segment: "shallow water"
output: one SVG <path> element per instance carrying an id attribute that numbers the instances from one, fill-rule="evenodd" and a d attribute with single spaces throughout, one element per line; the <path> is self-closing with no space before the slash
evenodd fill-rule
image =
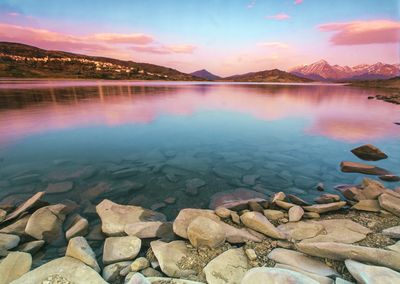
<path id="1" fill-rule="evenodd" d="M 137 204 L 148 208 L 152 206 L 172 219 L 181 207 L 209 207 L 213 194 L 240 188 L 250 189 L 265 194 L 280 190 L 297 195 L 310 201 L 321 193 L 314 189 L 317 183 L 324 182 L 327 192 L 335 192 L 333 185 L 358 183 L 364 176 L 360 174 L 340 173 L 339 164 L 342 160 L 360 161 L 349 150 L 363 143 L 373 143 L 389 154 L 389 159 L 372 163 L 400 174 L 400 126 L 393 123 L 400 120 L 400 107 L 377 100 L 367 100 L 368 96 L 375 95 L 377 91 L 337 85 L 281 85 L 259 84 L 194 83 L 71 81 L 3 81 L 0 86 L 0 203 L 18 203 L 38 191 L 46 190 L 49 183 L 70 180 L 74 183 L 73 189 L 66 192 L 47 194 L 44 199 L 52 203 L 69 199 L 80 205 L 79 212 L 89 218 L 96 217 L 90 204 L 96 204 L 105 197 L 122 204 Z M 168 196 L 177 198 L 174 204 L 163 203 Z M 393 189 L 400 183 L 386 184 Z M 243 180 L 244 175 L 257 175 L 247 179 Z"/>

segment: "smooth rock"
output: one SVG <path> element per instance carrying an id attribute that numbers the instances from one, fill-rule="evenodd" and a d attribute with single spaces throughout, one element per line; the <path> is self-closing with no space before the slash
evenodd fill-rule
<path id="1" fill-rule="evenodd" d="M 219 216 L 221 218 L 229 218 L 231 216 L 231 212 L 234 212 L 224 207 L 219 207 L 215 209 L 215 214 Z"/>
<path id="2" fill-rule="evenodd" d="M 383 230 L 382 233 L 385 235 L 390 237 L 391 238 L 400 239 L 400 226 L 394 226 L 396 227 L 391 227 Z"/>
<path id="3" fill-rule="evenodd" d="M 306 239 L 314 237 L 324 232 L 324 226 L 315 222 L 309 222 L 299 221 L 301 222 L 282 224 L 278 226 L 278 229 L 285 234 L 286 234 L 289 240 L 295 240 L 297 241 Z"/>
<path id="4" fill-rule="evenodd" d="M 250 211 L 254 211 L 258 212 L 263 213 L 264 208 L 257 202 L 255 201 L 249 201 L 248 204 Z"/>
<path id="5" fill-rule="evenodd" d="M 370 144 L 366 144 L 358 147 L 351 150 L 352 153 L 361 159 L 369 161 L 377 161 L 379 160 L 388 158 L 388 156 L 378 148 L 375 146 Z"/>
<path id="6" fill-rule="evenodd" d="M 291 207 L 288 212 L 289 216 L 289 222 L 296 222 L 300 220 L 301 220 L 302 216 L 304 215 L 304 211 L 301 207 L 296 205 L 296 206 Z"/>
<path id="7" fill-rule="evenodd" d="M 25 274 L 21 277 L 11 283 L 14 284 L 34 284 L 41 283 L 47 279 L 51 275 L 58 275 L 62 277 L 71 283 L 80 284 L 107 284 L 99 274 L 94 270 L 80 261 L 70 257 L 61 257 L 53 260 Z"/>
<path id="8" fill-rule="evenodd" d="M 270 220 L 278 220 L 284 217 L 285 216 L 284 212 L 277 210 L 267 209 L 263 211 L 265 217 Z"/>
<path id="9" fill-rule="evenodd" d="M 126 281 L 126 284 L 150 284 L 153 283 L 144 276 L 140 273 L 134 273 L 127 283 Z"/>
<path id="10" fill-rule="evenodd" d="M 10 252 L 0 263 L 0 284 L 7 284 L 17 279 L 27 272 L 31 269 L 32 262 L 32 258 L 29 253 L 21 252 Z"/>
<path id="11" fill-rule="evenodd" d="M 100 268 L 96 260 L 96 256 L 92 249 L 84 237 L 79 236 L 71 239 L 69 241 L 66 252 L 66 256 L 72 257 L 81 261 L 95 270 L 95 271 L 100 272 Z"/>
<path id="12" fill-rule="evenodd" d="M 301 206 L 308 206 L 310 205 L 309 202 L 306 201 L 292 194 L 288 194 L 287 197 L 291 203 Z"/>
<path id="13" fill-rule="evenodd" d="M 181 262 L 182 258 L 186 257 L 189 253 L 186 243 L 183 241 L 173 241 L 169 243 L 157 240 L 158 241 L 152 241 L 150 244 L 152 250 L 159 263 L 161 269 L 164 273 L 170 277 L 174 277 L 183 278 L 195 274 L 195 271 L 181 268 L 178 264 Z"/>
<path id="14" fill-rule="evenodd" d="M 304 210 L 311 212 L 315 212 L 320 214 L 323 213 L 338 210 L 346 205 L 346 202 L 344 201 L 340 201 L 342 202 L 337 202 L 326 204 L 320 204 L 316 205 L 308 206 L 303 207 Z"/>
<path id="15" fill-rule="evenodd" d="M 379 176 L 379 180 L 380 179 L 384 181 L 391 182 L 396 182 L 400 181 L 400 177 L 396 175 L 388 174 L 387 175 L 383 175 Z"/>
<path id="16" fill-rule="evenodd" d="M 340 163 L 341 169 L 342 172 L 346 172 L 361 173 L 371 175 L 383 175 L 390 174 L 390 172 L 384 169 L 374 166 L 361 163 L 345 161 L 344 161 Z"/>
<path id="17" fill-rule="evenodd" d="M 29 253 L 32 255 L 33 255 L 39 251 L 43 246 L 45 243 L 45 241 L 43 240 L 36 240 L 38 241 L 33 241 L 25 243 L 19 246 L 18 245 L 17 251 L 19 251 Z"/>
<path id="18" fill-rule="evenodd" d="M 362 262 L 365 262 L 382 266 L 385 266 L 396 270 L 400 270 L 400 254 L 396 252 L 387 250 L 368 247 L 347 244 L 331 242 L 311 243 L 305 243 L 301 242 L 296 244 L 296 249 L 301 252 L 317 257 L 328 258 L 336 260 L 342 260 L 351 259 Z"/>
<path id="19" fill-rule="evenodd" d="M 242 248 L 236 249 L 230 249 L 222 253 L 212 260 L 204 267 L 203 271 L 206 277 L 207 283 L 218 284 L 240 284 L 244 275 L 249 268 L 248 260 Z"/>
<path id="20" fill-rule="evenodd" d="M 353 260 L 347 259 L 345 262 L 346 267 L 351 274 L 357 281 L 358 283 L 362 284 L 379 283 L 392 284 L 396 284 L 400 283 L 400 273 L 386 267 L 378 266 L 367 265 Z"/>
<path id="21" fill-rule="evenodd" d="M 147 258 L 143 257 L 138 257 L 140 258 L 135 259 L 130 266 L 131 271 L 136 272 L 137 272 L 146 268 L 150 266 L 150 264 Z"/>
<path id="22" fill-rule="evenodd" d="M 46 193 L 44 192 L 38 192 L 22 204 L 15 210 L 11 213 L 7 215 L 4 221 L 8 221 L 12 219 L 14 219 L 21 215 L 23 212 L 27 211 L 33 207 L 38 203 L 40 199 Z"/>
<path id="23" fill-rule="evenodd" d="M 20 237 L 16 235 L 6 234 L 0 233 L 0 250 L 9 250 L 15 247 L 19 244 L 20 240 Z"/>
<path id="24" fill-rule="evenodd" d="M 336 194 L 324 194 L 320 196 L 319 197 L 314 199 L 315 202 L 319 204 L 326 204 L 340 201 L 340 196 Z"/>
<path id="25" fill-rule="evenodd" d="M 294 206 L 296 205 L 294 204 L 279 200 L 276 200 L 275 203 L 277 206 L 282 208 L 286 210 L 288 210 Z"/>
<path id="26" fill-rule="evenodd" d="M 365 199 L 366 200 L 361 200 L 351 207 L 351 209 L 370 212 L 380 212 L 381 208 L 378 201 L 377 200 L 373 200 Z"/>
<path id="27" fill-rule="evenodd" d="M 247 227 L 264 234 L 270 237 L 280 239 L 285 239 L 285 235 L 280 231 L 272 224 L 271 224 L 265 216 L 258 212 L 248 212 L 243 214 L 240 218 L 243 224 Z"/>
<path id="28" fill-rule="evenodd" d="M 124 205 L 120 205 L 113 202 L 106 199 L 96 206 L 96 211 L 100 217 L 102 222 L 102 231 L 106 234 L 112 236 L 116 236 L 125 234 L 124 230 L 126 225 L 133 224 L 138 222 L 153 221 L 166 221 L 166 217 L 161 213 L 142 208 L 138 206 Z"/>
<path id="29" fill-rule="evenodd" d="M 390 212 L 399 217 L 400 217 L 400 199 L 385 193 L 385 194 L 380 195 L 378 199 L 379 201 L 380 206 L 384 209 Z"/>
<path id="30" fill-rule="evenodd" d="M 256 267 L 258 268 L 253 268 L 248 271 L 242 279 L 241 284 L 302 284 L 318 284 L 320 283 L 311 278 L 303 274 L 290 270 L 278 268 L 260 267 Z"/>
<path id="31" fill-rule="evenodd" d="M 26 215 L 15 221 L 11 224 L 5 227 L 0 230 L 0 233 L 10 234 L 14 234 L 20 236 L 25 235 L 25 231 L 26 225 L 31 215 Z"/>
<path id="32" fill-rule="evenodd" d="M 52 205 L 43 207 L 34 212 L 30 217 L 27 223 L 25 230 L 26 234 L 27 234 L 39 240 L 44 240 L 47 242 L 51 242 L 59 239 L 63 235 L 62 229 L 62 225 L 65 219 L 65 212 L 66 206 L 62 204 Z"/>
<path id="33" fill-rule="evenodd" d="M 286 197 L 286 194 L 283 192 L 280 192 L 276 193 L 272 196 L 271 201 L 271 203 L 274 203 L 279 200 L 280 201 L 284 201 Z"/>
<path id="34" fill-rule="evenodd" d="M 158 232 L 160 228 L 164 223 L 159 221 L 152 221 L 154 222 L 148 221 L 150 222 L 140 222 L 129 224 L 126 225 L 124 230 L 126 234 L 130 235 L 131 236 L 135 236 L 139 238 L 153 238 L 157 237 L 157 232 Z"/>
<path id="35" fill-rule="evenodd" d="M 89 227 L 89 225 L 88 220 L 79 215 L 77 215 L 72 222 L 71 226 L 70 227 L 66 232 L 66 239 L 68 240 L 74 237 L 80 236 L 84 236 L 88 233 Z"/>
<path id="36" fill-rule="evenodd" d="M 249 260 L 254 261 L 257 259 L 257 255 L 255 251 L 253 250 L 255 249 L 247 249 L 245 250 L 246 256 L 247 256 Z"/>
<path id="37" fill-rule="evenodd" d="M 124 237 L 110 237 L 106 239 L 104 243 L 103 258 L 103 264 L 109 264 L 122 261 L 129 260 L 133 260 L 137 256 L 140 251 L 141 247 L 141 240 L 134 236 L 128 236 Z"/>
<path id="38" fill-rule="evenodd" d="M 297 267 L 292 266 L 284 264 L 276 263 L 278 264 L 275 264 L 274 268 L 277 268 L 284 269 L 297 272 L 307 276 L 321 284 L 333 284 L 333 280 L 331 278 L 308 272 Z"/>
<path id="39" fill-rule="evenodd" d="M 220 224 L 206 217 L 199 216 L 192 221 L 189 225 L 187 231 L 188 238 L 191 244 L 195 247 L 202 247 L 215 248 L 220 246 L 224 243 L 226 238 L 225 236 L 225 232 Z"/>
<path id="40" fill-rule="evenodd" d="M 275 261 L 275 262 L 288 265 L 293 266 L 306 271 L 312 273 L 322 276 L 329 276 L 338 275 L 338 273 L 330 267 L 323 262 L 319 260 L 314 259 L 300 252 L 295 251 L 282 248 L 275 248 L 268 254 L 268 258 Z"/>

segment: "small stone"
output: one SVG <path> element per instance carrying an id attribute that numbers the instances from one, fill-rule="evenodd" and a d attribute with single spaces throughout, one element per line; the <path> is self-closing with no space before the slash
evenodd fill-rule
<path id="1" fill-rule="evenodd" d="M 32 258 L 29 253 L 21 252 L 10 252 L 0 263 L 0 284 L 8 284 L 15 280 L 19 278 L 30 270 L 32 263 Z"/>
<path id="2" fill-rule="evenodd" d="M 271 201 L 271 203 L 275 203 L 278 200 L 282 201 L 285 200 L 286 196 L 287 195 L 283 192 L 277 192 L 279 193 L 275 193 L 272 198 Z"/>
<path id="3" fill-rule="evenodd" d="M 20 237 L 16 235 L 6 234 L 0 233 L 0 250 L 4 250 L 6 251 L 11 249 L 15 247 L 19 244 L 20 240 Z"/>
<path id="4" fill-rule="evenodd" d="M 369 161 L 375 161 L 388 158 L 388 156 L 378 148 L 375 146 L 370 144 L 366 144 L 351 150 L 352 153 L 361 159 Z"/>
<path id="5" fill-rule="evenodd" d="M 131 260 L 135 258 L 138 254 L 140 250 L 141 246 L 141 240 L 134 236 L 127 236 L 125 237 L 110 237 L 106 239 L 104 244 L 103 259 L 103 264 L 108 264 L 127 260 Z"/>
<path id="6" fill-rule="evenodd" d="M 301 207 L 296 205 L 290 208 L 288 213 L 289 215 L 289 222 L 295 222 L 300 221 L 304 213 L 304 211 Z"/>
<path id="7" fill-rule="evenodd" d="M 219 207 L 215 209 L 215 214 L 219 216 L 221 218 L 228 218 L 232 215 L 231 214 L 232 211 L 224 207 Z"/>
<path id="8" fill-rule="evenodd" d="M 316 187 L 317 190 L 320 191 L 324 191 L 325 188 L 323 183 L 318 183 Z"/>
<path id="9" fill-rule="evenodd" d="M 216 222 L 210 219 L 205 217 L 199 216 L 190 223 L 187 229 L 187 233 L 190 243 L 195 247 L 204 247 L 215 248 L 221 246 L 225 241 L 225 233 L 222 227 Z"/>
<path id="10" fill-rule="evenodd" d="M 309 219 L 318 219 L 320 218 L 320 214 L 315 212 L 304 212 L 304 213 L 303 217 Z"/>
<path id="11" fill-rule="evenodd" d="M 147 267 L 149 268 L 146 268 L 140 271 L 141 273 L 142 274 L 147 277 L 161 277 L 164 275 L 161 272 L 151 267 Z"/>
<path id="12" fill-rule="evenodd" d="M 131 271 L 136 272 L 137 272 L 144 269 L 149 267 L 150 265 L 150 264 L 147 258 L 143 257 L 138 257 L 140 258 L 135 259 L 130 266 Z"/>
<path id="13" fill-rule="evenodd" d="M 253 250 L 255 249 L 246 249 L 245 252 L 249 260 L 254 261 L 257 259 L 257 256 L 255 251 Z"/>
<path id="14" fill-rule="evenodd" d="M 175 204 L 176 202 L 176 197 L 169 197 L 167 198 L 163 201 L 167 204 Z"/>
<path id="15" fill-rule="evenodd" d="M 266 215 L 267 219 L 275 221 L 276 220 L 278 220 L 284 217 L 285 215 L 282 211 L 269 209 L 267 209 L 263 211 L 265 217 Z"/>
<path id="16" fill-rule="evenodd" d="M 335 194 L 324 194 L 320 196 L 319 197 L 314 199 L 315 202 L 319 204 L 326 204 L 340 201 L 340 196 Z"/>
<path id="17" fill-rule="evenodd" d="M 100 272 L 100 268 L 96 260 L 96 256 L 92 249 L 84 237 L 79 236 L 71 239 L 69 241 L 66 252 L 66 256 L 69 256 L 77 259 L 81 261 L 95 270 L 95 271 Z"/>
<path id="18" fill-rule="evenodd" d="M 235 224 L 239 224 L 241 223 L 240 220 L 240 216 L 234 211 L 232 211 L 230 215 L 232 220 Z"/>
<path id="19" fill-rule="evenodd" d="M 127 283 L 125 284 L 151 284 L 151 283 L 145 276 L 140 273 L 134 273 Z"/>

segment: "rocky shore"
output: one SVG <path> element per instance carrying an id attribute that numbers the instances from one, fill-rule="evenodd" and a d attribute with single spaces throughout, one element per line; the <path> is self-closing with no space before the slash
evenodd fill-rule
<path id="1" fill-rule="evenodd" d="M 88 283 L 173 283 L 182 284 L 208 283 L 213 284 L 240 283 L 244 284 L 267 283 L 400 283 L 400 188 L 387 188 L 378 180 L 366 178 L 359 185 L 337 185 L 337 194 L 325 193 L 322 183 L 316 189 L 321 193 L 312 203 L 295 195 L 282 192 L 273 193 L 268 197 L 236 195 L 216 197 L 211 204 L 212 209 L 187 208 L 181 209 L 173 221 L 167 221 L 167 217 L 155 208 L 149 209 L 138 206 L 118 204 L 106 198 L 95 206 L 95 213 L 100 219 L 102 224 L 92 224 L 83 216 L 75 212 L 73 203 L 63 202 L 51 204 L 42 201 L 46 193 L 40 191 L 16 207 L 3 205 L 0 210 L 0 284 L 11 283 L 17 284 Z M 342 171 L 361 172 L 381 177 L 397 177 L 388 171 L 380 168 L 371 169 L 365 164 L 350 162 L 342 162 Z M 366 145 L 352 150 L 359 158 L 371 161 L 388 158 L 385 154 L 372 145 Z M 66 183 L 50 189 L 57 192 L 64 190 L 70 185 Z M 54 252 L 54 258 L 50 260 L 44 258 L 43 250 Z M 193 181 L 193 187 L 199 186 L 199 181 Z"/>

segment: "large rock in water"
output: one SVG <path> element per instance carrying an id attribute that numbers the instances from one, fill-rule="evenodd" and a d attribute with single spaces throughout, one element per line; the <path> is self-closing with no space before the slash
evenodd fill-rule
<path id="1" fill-rule="evenodd" d="M 248 260 L 242 248 L 236 249 L 231 249 L 221 254 L 212 260 L 204 267 L 203 271 L 206 277 L 207 282 L 214 284 L 240 284 L 243 277 L 250 266 L 249 265 Z"/>
<path id="2" fill-rule="evenodd" d="M 103 264 L 108 264 L 128 260 L 133 260 L 137 256 L 140 251 L 141 247 L 141 240 L 134 236 L 127 236 L 123 237 L 110 237 L 106 239 L 104 243 L 103 258 Z"/>
<path id="3" fill-rule="evenodd" d="M 181 268 L 179 264 L 181 262 L 182 258 L 186 257 L 189 253 L 186 243 L 183 241 L 173 241 L 169 243 L 157 240 L 150 243 L 153 252 L 159 263 L 161 269 L 164 273 L 170 277 L 175 277 L 179 278 L 184 277 L 195 274 L 195 271 Z"/>
<path id="4" fill-rule="evenodd" d="M 51 261 L 25 274 L 21 277 L 14 281 L 13 284 L 32 284 L 43 283 L 50 276 L 58 275 L 62 277 L 70 283 L 79 284 L 107 284 L 99 274 L 94 270 L 80 261 L 70 257 L 63 257 Z"/>
<path id="5" fill-rule="evenodd" d="M 379 283 L 392 284 L 396 284 L 400 283 L 400 273 L 393 270 L 385 267 L 368 265 L 355 261 L 351 260 L 346 260 L 345 263 L 346 267 L 351 274 L 357 281 L 357 282 L 362 284 Z"/>
<path id="6" fill-rule="evenodd" d="M 284 239 L 287 237 L 280 231 L 271 223 L 269 221 L 264 215 L 258 212 L 245 212 L 240 218 L 243 224 L 247 227 L 263 234 L 270 237 L 278 239 Z"/>
<path id="7" fill-rule="evenodd" d="M 306 271 L 312 273 L 322 276 L 329 276 L 338 275 L 338 273 L 323 262 L 310 257 L 302 253 L 296 251 L 280 248 L 275 248 L 268 254 L 268 258 L 276 262 L 296 267 Z"/>
<path id="8" fill-rule="evenodd" d="M 299 251 L 313 256 L 343 261 L 347 259 L 370 263 L 378 265 L 385 266 L 396 270 L 400 270 L 400 254 L 394 251 L 353 245 L 338 243 L 331 242 L 313 243 L 305 243 L 301 242 L 301 243 L 296 244 L 296 249 Z"/>
<path id="9" fill-rule="evenodd" d="M 268 198 L 266 195 L 259 192 L 247 189 L 241 188 L 236 189 L 228 191 L 219 192 L 213 195 L 210 202 L 209 208 L 214 209 L 221 207 L 236 209 L 243 209 L 247 208 L 248 201 L 254 201 L 259 202 L 264 201 Z"/>
<path id="10" fill-rule="evenodd" d="M 29 219 L 25 229 L 25 233 L 39 240 L 44 240 L 47 242 L 52 242 L 59 239 L 63 235 L 62 229 L 62 225 L 65 219 L 65 214 L 66 206 L 61 204 L 52 205 L 43 207 L 34 212 Z"/>
<path id="11" fill-rule="evenodd" d="M 378 199 L 379 201 L 380 206 L 390 212 L 399 217 L 400 217 L 400 199 L 385 193 L 385 194 L 380 195 Z"/>
<path id="12" fill-rule="evenodd" d="M 96 256 L 92 249 L 84 237 L 75 237 L 71 239 L 70 238 L 67 248 L 66 252 L 66 256 L 72 257 L 81 261 L 89 266 L 95 270 L 95 271 L 100 272 L 100 268 L 96 260 Z"/>
<path id="13" fill-rule="evenodd" d="M 124 235 L 125 234 L 124 230 L 126 225 L 133 224 L 137 222 L 154 221 L 166 221 L 166 216 L 160 213 L 137 206 L 125 205 L 120 205 L 106 199 L 96 206 L 96 211 L 100 217 L 102 222 L 102 231 L 106 234 L 112 236 Z"/>
<path id="14" fill-rule="evenodd" d="M 346 172 L 361 173 L 371 175 L 386 175 L 390 174 L 390 172 L 384 169 L 374 166 L 361 163 L 346 161 L 344 161 L 340 163 L 341 169 L 342 172 Z"/>
<path id="15" fill-rule="evenodd" d="M 226 238 L 225 236 L 225 232 L 220 224 L 210 219 L 205 217 L 199 216 L 190 223 L 187 229 L 187 233 L 190 243 L 195 247 L 204 247 L 215 248 L 224 244 Z"/>
<path id="16" fill-rule="evenodd" d="M 388 158 L 388 156 L 378 148 L 373 145 L 369 144 L 368 144 L 357 147 L 351 150 L 352 153 L 361 159 L 369 161 L 377 161 L 379 160 Z"/>
<path id="17" fill-rule="evenodd" d="M 290 270 L 278 268 L 259 267 L 257 268 L 253 268 L 248 271 L 242 279 L 241 284 L 293 284 L 319 284 L 319 282 L 301 273 Z"/>
<path id="18" fill-rule="evenodd" d="M 17 279 L 30 270 L 32 263 L 32 258 L 29 253 L 19 252 L 10 252 L 5 259 L 0 262 L 0 284 L 7 284 L 12 282 L 12 281 Z"/>

